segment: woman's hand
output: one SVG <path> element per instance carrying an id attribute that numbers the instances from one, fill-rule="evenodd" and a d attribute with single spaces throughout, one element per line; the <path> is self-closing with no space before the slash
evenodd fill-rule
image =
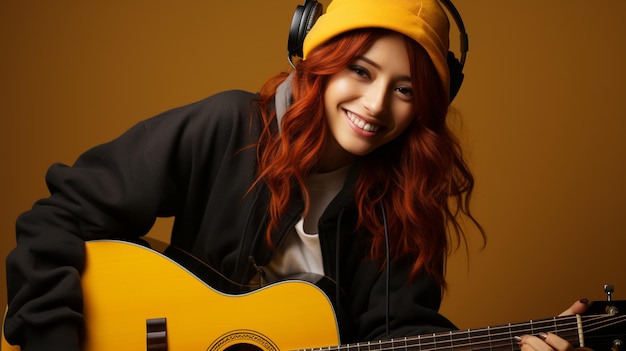
<path id="1" fill-rule="evenodd" d="M 540 333 L 536 335 L 525 335 L 516 338 L 522 351 L 571 351 L 575 349 L 570 343 L 554 334 L 550 333 Z M 558 316 L 562 316 L 576 314 L 581 314 L 587 310 L 589 302 L 585 299 L 580 299 Z M 578 348 L 575 350 L 591 350 L 587 348 Z"/>
<path id="2" fill-rule="evenodd" d="M 550 333 L 538 333 L 537 336 L 529 335 L 524 335 L 518 339 L 518 342 L 522 351 L 557 351 L 592 350 L 588 348 L 574 348 L 570 343 L 554 334 Z"/>

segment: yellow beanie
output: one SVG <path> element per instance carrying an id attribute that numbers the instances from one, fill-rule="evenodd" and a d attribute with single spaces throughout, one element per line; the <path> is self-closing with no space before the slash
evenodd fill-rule
<path id="1" fill-rule="evenodd" d="M 449 48 L 449 30 L 450 26 L 447 15 L 439 4 L 437 0 L 333 0 L 323 15 L 316 22 L 305 38 L 303 45 L 304 60 L 309 52 L 319 45 L 340 34 L 351 30 L 365 28 L 382 28 L 391 30 L 405 35 L 419 43 L 428 53 L 436 68 L 444 86 L 448 91 L 450 83 L 450 75 L 447 60 L 447 55 Z"/>

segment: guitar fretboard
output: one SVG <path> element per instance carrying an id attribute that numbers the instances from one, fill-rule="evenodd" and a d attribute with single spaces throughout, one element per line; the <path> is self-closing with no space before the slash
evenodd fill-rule
<path id="1" fill-rule="evenodd" d="M 609 316 L 603 315 L 597 316 L 583 316 L 573 315 L 516 324 L 511 324 L 475 329 L 459 330 L 409 337 L 397 338 L 385 340 L 347 344 L 325 348 L 305 349 L 300 351 L 432 351 L 436 350 L 477 351 L 514 351 L 521 350 L 514 337 L 530 334 L 535 335 L 540 332 L 548 332 L 553 333 L 566 340 L 576 347 L 584 346 L 584 333 L 603 328 L 610 325 L 624 322 L 626 317 L 622 315 Z"/>

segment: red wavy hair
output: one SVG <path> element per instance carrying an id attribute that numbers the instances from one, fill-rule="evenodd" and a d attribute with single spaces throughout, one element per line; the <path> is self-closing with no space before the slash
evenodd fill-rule
<path id="1" fill-rule="evenodd" d="M 405 37 L 413 81 L 415 117 L 405 132 L 396 139 L 361 158 L 361 169 L 355 188 L 355 202 L 359 212 L 358 231 L 370 234 L 370 258 L 385 260 L 385 234 L 380 209 L 383 203 L 386 212 L 391 258 L 395 260 L 408 258 L 413 261 L 411 276 L 424 272 L 433 276 L 445 288 L 444 270 L 445 259 L 450 247 L 450 233 L 458 241 L 465 237 L 458 218 L 461 213 L 470 218 L 484 236 L 482 229 L 470 212 L 469 201 L 474 185 L 474 179 L 463 158 L 459 143 L 447 126 L 446 119 L 449 103 L 449 98 L 426 51 L 414 41 Z M 308 58 L 298 64 L 292 79 L 294 102 L 282 117 L 280 134 L 271 127 L 276 112 L 263 112 L 265 126 L 259 144 L 259 181 L 265 182 L 270 190 L 269 217 L 266 237 L 271 246 L 270 233 L 278 227 L 281 216 L 286 213 L 292 191 L 298 188 L 305 200 L 305 211 L 308 211 L 308 194 L 304 181 L 306 175 L 315 172 L 328 131 L 324 114 L 323 93 L 330 77 L 348 67 L 356 57 L 369 49 L 375 41 L 394 32 L 381 29 L 363 29 L 345 33 L 311 51 Z M 263 106 L 271 105 L 275 96 L 276 87 L 288 76 L 285 72 L 267 81 L 261 92 Z"/>

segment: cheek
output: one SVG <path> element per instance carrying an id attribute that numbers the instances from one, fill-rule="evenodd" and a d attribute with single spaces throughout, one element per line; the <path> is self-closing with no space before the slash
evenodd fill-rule
<path id="1" fill-rule="evenodd" d="M 402 108 L 398 109 L 394 115 L 397 117 L 395 117 L 395 121 L 396 129 L 401 133 L 408 128 L 414 118 L 414 113 L 413 115 L 412 110 L 409 106 L 408 108 Z"/>
<path id="2" fill-rule="evenodd" d="M 330 81 L 325 90 L 323 95 L 324 103 L 323 101 L 325 112 L 328 118 L 329 117 L 336 114 L 341 104 L 346 101 L 349 100 L 346 93 L 349 89 L 346 84 L 346 83 L 336 79 L 337 80 Z"/>
<path id="3" fill-rule="evenodd" d="M 342 75 L 337 75 L 329 80 L 324 93 L 324 98 L 327 100 L 336 101 L 340 100 L 345 97 L 349 94 L 353 93 L 355 89 L 351 81 Z"/>

